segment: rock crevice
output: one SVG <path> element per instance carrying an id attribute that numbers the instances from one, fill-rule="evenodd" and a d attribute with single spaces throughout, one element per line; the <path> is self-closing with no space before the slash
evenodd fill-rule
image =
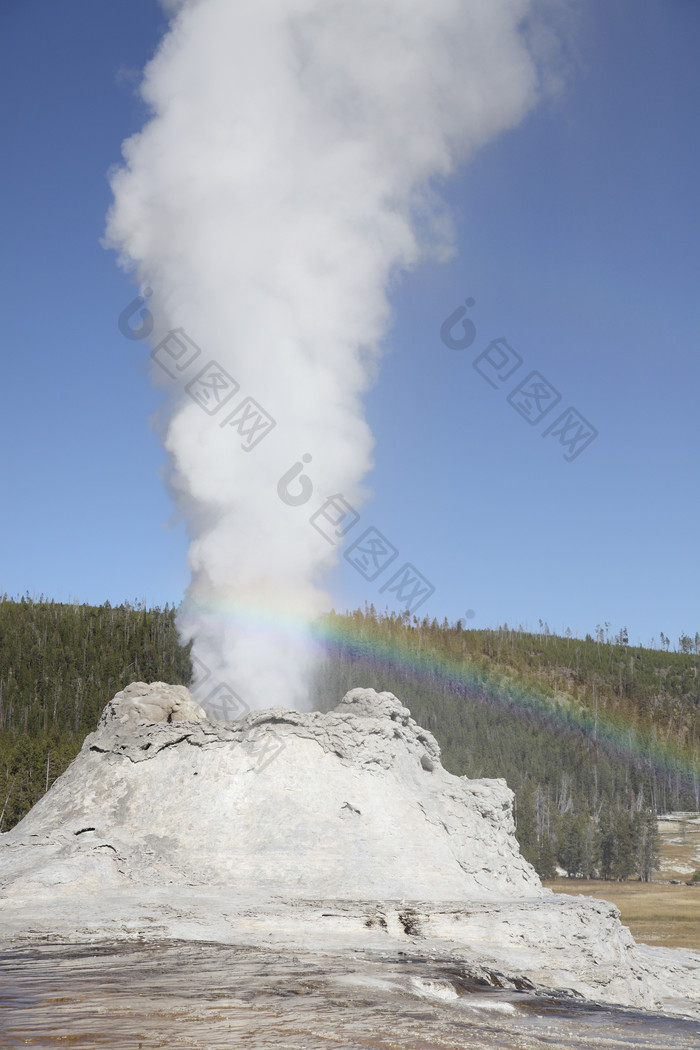
<path id="1" fill-rule="evenodd" d="M 316 947 L 320 950 L 381 950 L 409 939 L 429 951 L 495 971 L 519 972 L 518 980 L 620 1003 L 650 1006 L 666 993 L 686 1003 L 700 997 L 700 957 L 677 953 L 652 970 L 648 952 L 636 946 L 611 905 L 581 898 L 555 898 L 519 853 L 512 811 L 513 794 L 502 779 L 468 781 L 443 769 L 437 740 L 413 720 L 408 709 L 391 693 L 355 688 L 328 714 L 272 708 L 232 723 L 213 721 L 183 686 L 136 683 L 114 696 L 73 764 L 17 827 L 0 838 L 0 900 L 8 936 L 20 941 L 38 926 L 57 938 L 149 936 L 149 930 L 168 930 L 173 937 Z"/>

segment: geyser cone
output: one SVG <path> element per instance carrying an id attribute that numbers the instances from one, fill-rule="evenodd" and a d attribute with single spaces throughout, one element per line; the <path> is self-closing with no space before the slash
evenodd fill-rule
<path id="1" fill-rule="evenodd" d="M 114 697 L 74 763 L 16 828 L 0 838 L 0 869 L 4 928 L 12 939 L 174 938 L 289 947 L 318 952 L 413 952 L 452 960 L 502 987 L 572 988 L 590 998 L 646 1007 L 665 997 L 670 1008 L 687 1012 L 700 997 L 700 966 L 691 953 L 667 952 L 637 946 L 612 905 L 592 899 L 553 896 L 519 854 L 512 817 L 512 794 L 502 780 L 470 780 L 447 773 L 441 766 L 438 745 L 392 694 L 354 689 L 328 715 L 273 708 L 232 724 L 212 722 L 184 687 L 139 683 Z"/>

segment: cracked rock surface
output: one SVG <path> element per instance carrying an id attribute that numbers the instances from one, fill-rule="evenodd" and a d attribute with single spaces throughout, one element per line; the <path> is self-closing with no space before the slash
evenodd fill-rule
<path id="1" fill-rule="evenodd" d="M 234 723 L 212 721 L 183 686 L 136 683 L 114 696 L 74 762 L 18 826 L 0 837 L 0 906 L 6 942 L 27 943 L 44 936 L 80 940 L 149 936 L 346 951 L 384 951 L 397 944 L 494 967 L 542 987 L 574 989 L 582 995 L 611 1002 L 689 1010 L 690 1000 L 700 1001 L 700 956 L 637 947 L 612 905 L 584 898 L 558 897 L 543 888 L 533 868 L 520 856 L 512 814 L 513 795 L 503 780 L 469 780 L 444 771 L 436 739 L 413 720 L 408 709 L 390 693 L 355 688 L 328 714 L 271 708 Z"/>

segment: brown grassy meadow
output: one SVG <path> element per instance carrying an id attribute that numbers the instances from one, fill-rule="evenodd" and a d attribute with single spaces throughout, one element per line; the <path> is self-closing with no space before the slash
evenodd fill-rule
<path id="1" fill-rule="evenodd" d="M 631 879 L 622 883 L 610 881 L 561 878 L 545 882 L 546 886 L 558 893 L 581 894 L 602 898 L 615 904 L 621 912 L 621 921 L 630 928 L 635 940 L 657 946 L 680 947 L 700 951 L 700 884 L 691 886 L 685 884 L 694 870 L 700 868 L 700 814 L 673 814 L 659 819 L 659 830 L 661 834 L 661 864 L 653 883 L 642 883 Z M 681 880 L 681 884 L 672 884 L 671 880 Z"/>
<path id="2" fill-rule="evenodd" d="M 620 909 L 622 922 L 629 927 L 635 940 L 657 946 L 680 947 L 700 951 L 700 885 L 692 886 L 656 882 L 644 883 L 637 881 L 618 882 L 562 878 L 545 882 L 546 886 L 558 893 L 581 894 L 597 897 L 612 902 Z"/>

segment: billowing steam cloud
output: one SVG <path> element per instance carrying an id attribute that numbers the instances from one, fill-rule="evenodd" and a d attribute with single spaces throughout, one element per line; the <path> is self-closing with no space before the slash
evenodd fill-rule
<path id="1" fill-rule="evenodd" d="M 536 73 L 520 31 L 532 5 L 526 0 L 187 0 L 165 4 L 173 16 L 169 31 L 145 71 L 142 91 L 154 114 L 143 130 L 123 144 L 124 166 L 113 175 L 114 204 L 108 219 L 108 241 L 153 293 L 149 306 L 161 330 L 183 330 L 170 347 L 187 347 L 171 368 L 172 409 L 163 439 L 171 460 L 171 487 L 189 529 L 191 581 L 178 623 L 183 637 L 195 639 L 194 654 L 211 672 L 210 682 L 227 682 L 251 706 L 304 706 L 311 648 L 305 632 L 311 620 L 329 604 L 321 585 L 340 548 L 311 525 L 308 518 L 331 496 L 339 494 L 357 511 L 363 501 L 362 480 L 372 465 L 372 438 L 363 416 L 361 396 L 370 382 L 389 315 L 386 286 L 396 272 L 414 265 L 423 252 L 449 249 L 450 228 L 430 181 L 445 175 L 482 143 L 519 120 L 535 99 Z M 241 423 L 247 411 L 260 414 L 262 439 L 253 444 Z M 238 383 L 235 395 L 219 407 L 232 388 L 216 384 L 216 367 Z M 278 482 L 296 464 L 287 502 L 278 495 Z M 184 388 L 211 361 L 217 362 L 197 384 Z M 190 368 L 191 349 L 185 335 L 202 351 Z M 224 422 L 246 398 L 248 407 Z"/>

